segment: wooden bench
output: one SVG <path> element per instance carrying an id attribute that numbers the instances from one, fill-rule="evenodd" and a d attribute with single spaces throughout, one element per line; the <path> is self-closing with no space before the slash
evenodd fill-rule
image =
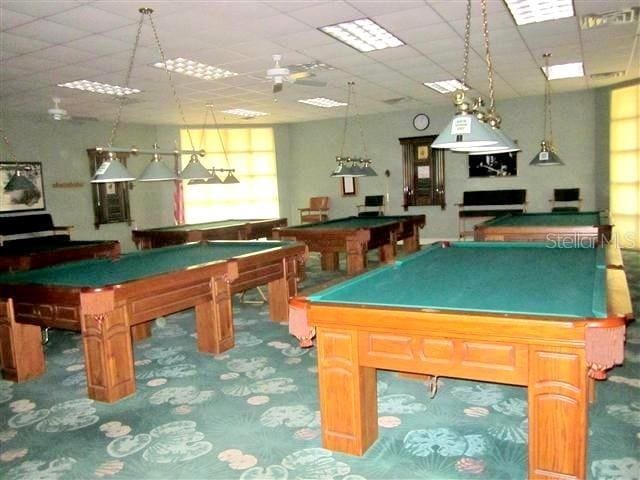
<path id="1" fill-rule="evenodd" d="M 509 213 L 522 213 L 526 212 L 526 189 L 508 189 L 506 190 L 495 190 L 467 191 L 463 192 L 463 202 L 456 205 L 459 207 L 459 238 L 464 238 L 473 234 L 473 229 L 467 226 L 467 221 L 470 220 L 475 224 L 482 220 L 484 220 Z"/>
<path id="2" fill-rule="evenodd" d="M 71 241 L 69 233 L 72 227 L 54 225 L 50 213 L 0 217 L 0 272 L 25 270 L 88 258 L 105 257 L 117 258 L 120 254 L 120 245 L 118 241 L 102 241 L 98 240 L 82 241 Z"/>
<path id="3" fill-rule="evenodd" d="M 70 240 L 70 231 L 72 227 L 66 226 L 55 226 L 52 219 L 51 215 L 47 213 L 29 215 L 0 217 L 0 246 L 5 246 L 14 245 L 18 243 L 23 244 L 49 242 L 66 242 Z"/>

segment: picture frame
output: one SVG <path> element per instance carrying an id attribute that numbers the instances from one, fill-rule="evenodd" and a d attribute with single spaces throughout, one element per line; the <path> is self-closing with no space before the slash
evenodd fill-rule
<path id="1" fill-rule="evenodd" d="M 469 155 L 468 159 L 469 165 L 469 177 L 508 177 L 517 176 L 517 152 L 499 153 L 475 155 Z"/>
<path id="2" fill-rule="evenodd" d="M 45 200 L 43 183 L 42 162 L 0 162 L 0 213 L 11 213 L 15 212 L 45 210 Z M 5 187 L 17 171 L 33 184 L 33 188 L 22 190 L 10 191 L 6 191 Z"/>
<path id="3" fill-rule="evenodd" d="M 357 195 L 357 182 L 356 178 L 351 176 L 341 177 L 341 190 L 342 196 L 353 196 Z"/>

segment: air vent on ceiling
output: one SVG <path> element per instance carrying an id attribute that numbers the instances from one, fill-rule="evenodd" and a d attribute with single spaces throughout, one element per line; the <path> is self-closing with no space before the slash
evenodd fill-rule
<path id="1" fill-rule="evenodd" d="M 591 73 L 590 78 L 596 80 L 602 80 L 624 76 L 627 72 L 623 70 L 624 71 L 619 71 L 605 72 L 592 74 Z"/>
<path id="2" fill-rule="evenodd" d="M 637 22 L 640 15 L 640 7 L 634 7 L 619 11 L 608 12 L 600 14 L 587 14 L 580 17 L 580 26 L 582 30 L 586 30 L 607 25 L 624 25 Z"/>

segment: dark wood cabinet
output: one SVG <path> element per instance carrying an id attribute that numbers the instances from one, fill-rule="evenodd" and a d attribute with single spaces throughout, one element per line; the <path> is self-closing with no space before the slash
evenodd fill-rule
<path id="1" fill-rule="evenodd" d="M 418 206 L 439 205 L 443 210 L 446 206 L 445 195 L 444 166 L 444 150 L 430 148 L 436 136 L 423 136 L 421 137 L 400 138 L 399 141 L 402 147 L 403 178 L 403 206 L 405 211 L 411 206 Z"/>
<path id="2" fill-rule="evenodd" d="M 92 195 L 94 211 L 94 224 L 96 229 L 103 224 L 126 222 L 131 226 L 131 219 L 129 197 L 129 182 L 113 182 L 109 183 L 99 183 L 91 184 L 92 188 Z M 97 151 L 94 149 L 87 149 L 89 159 L 91 176 L 93 176 L 98 168 L 107 157 L 107 153 Z M 121 163 L 126 166 L 127 159 L 129 155 L 128 153 L 117 153 L 116 156 Z"/>

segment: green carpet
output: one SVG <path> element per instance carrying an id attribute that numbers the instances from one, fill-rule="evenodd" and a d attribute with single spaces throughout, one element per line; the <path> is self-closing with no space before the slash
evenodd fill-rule
<path id="1" fill-rule="evenodd" d="M 525 479 L 527 460 L 527 409 L 525 388 L 440 378 L 438 394 L 431 400 L 424 382 L 403 379 L 391 372 L 380 372 L 378 378 L 380 437 L 362 458 L 323 450 L 320 438 L 315 349 L 300 349 L 285 325 L 270 322 L 266 305 L 242 305 L 235 299 L 236 348 L 216 357 L 201 355 L 195 349 L 193 310 L 173 315 L 153 326 L 153 337 L 135 345 L 137 394 L 112 405 L 87 400 L 82 349 L 79 334 L 53 330 L 46 348 L 47 372 L 41 378 L 20 384 L 0 380 L 0 478 L 7 480 L 30 479 L 324 479 L 347 480 L 378 479 Z M 613 370 L 608 381 L 598 383 L 598 402 L 590 409 L 588 476 L 594 479 L 639 479 L 640 472 L 640 329 L 636 321 L 628 331 L 625 365 Z M 624 252 L 624 260 L 636 311 L 640 311 L 640 252 Z M 311 256 L 305 288 L 337 278 L 335 273 L 320 272 L 318 257 Z"/>

